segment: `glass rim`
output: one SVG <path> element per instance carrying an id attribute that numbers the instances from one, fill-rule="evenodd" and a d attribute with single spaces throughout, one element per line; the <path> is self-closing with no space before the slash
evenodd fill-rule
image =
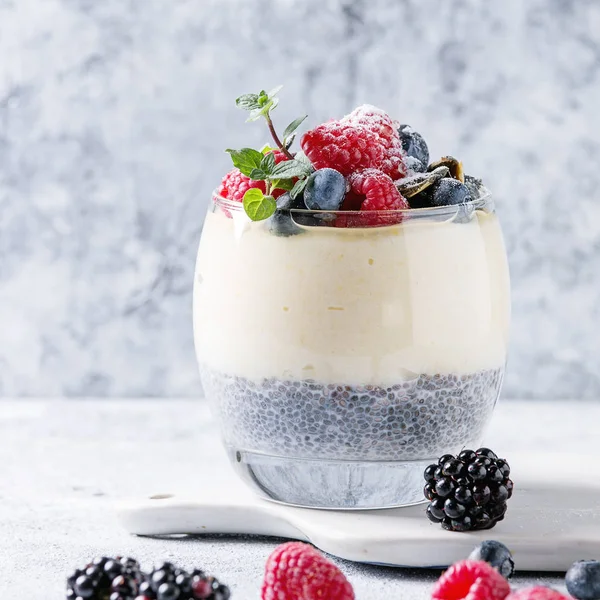
<path id="1" fill-rule="evenodd" d="M 397 214 L 419 216 L 435 216 L 440 215 L 453 214 L 460 208 L 475 210 L 482 209 L 488 209 L 491 213 L 495 208 L 493 196 L 489 191 L 475 200 L 459 204 L 417 208 L 411 208 L 367 211 L 371 214 L 376 215 L 392 215 Z M 287 212 L 299 215 L 347 215 L 364 214 L 365 211 L 339 210 L 330 210 L 299 208 L 293 208 L 289 209 L 280 209 Z M 219 194 L 215 188 L 212 194 L 212 200 L 216 205 L 229 211 L 244 212 L 242 202 L 225 198 Z"/>

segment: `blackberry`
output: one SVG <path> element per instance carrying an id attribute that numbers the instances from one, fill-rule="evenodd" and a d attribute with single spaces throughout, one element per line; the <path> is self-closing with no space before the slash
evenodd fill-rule
<path id="1" fill-rule="evenodd" d="M 100 557 L 95 559 L 82 569 L 77 569 L 67 580 L 66 599 L 101 600 L 129 600 L 137 595 L 139 582 L 142 578 L 138 562 L 133 559 L 118 557 L 116 558 Z"/>
<path id="2" fill-rule="evenodd" d="M 201 570 L 196 569 L 189 573 L 182 569 L 176 568 L 170 563 L 164 563 L 144 576 L 144 582 L 140 585 L 139 594 L 146 600 L 230 600 L 230 589 L 225 585 L 220 583 L 216 578 L 208 576 Z"/>
<path id="3" fill-rule="evenodd" d="M 437 464 L 431 464 L 425 469 L 424 476 L 426 483 L 423 494 L 430 502 L 425 513 L 432 522 L 440 523 L 444 529 L 451 531 L 465 531 L 490 529 L 503 519 L 507 509 L 507 500 L 512 496 L 513 482 L 509 479 L 510 468 L 506 460 L 500 458 L 489 448 L 481 448 L 475 451 L 464 450 L 456 456 L 447 454 L 441 457 Z"/>

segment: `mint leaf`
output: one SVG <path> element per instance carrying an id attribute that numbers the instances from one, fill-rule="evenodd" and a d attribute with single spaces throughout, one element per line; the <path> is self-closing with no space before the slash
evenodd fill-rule
<path id="1" fill-rule="evenodd" d="M 270 98 L 274 98 L 279 92 L 283 87 L 283 85 L 278 85 L 280 86 L 277 86 L 268 92 L 269 99 Z"/>
<path id="2" fill-rule="evenodd" d="M 313 167 L 312 164 L 308 158 L 302 150 L 299 150 L 295 155 L 295 160 L 299 161 L 307 165 L 311 172 L 313 171 Z"/>
<path id="3" fill-rule="evenodd" d="M 246 94 L 241 96 L 236 99 L 236 106 L 242 109 L 247 110 L 252 110 L 260 107 L 258 100 L 259 96 L 256 94 Z"/>
<path id="4" fill-rule="evenodd" d="M 305 115 L 298 118 L 291 122 L 285 129 L 283 133 L 284 143 L 290 135 L 294 133 L 301 124 L 307 117 L 309 115 Z"/>
<path id="5" fill-rule="evenodd" d="M 243 201 L 243 206 L 246 213 L 252 221 L 260 221 L 268 218 L 274 213 L 277 207 L 275 200 L 272 196 L 265 196 L 262 191 L 256 188 L 251 188 L 244 194 Z"/>
<path id="6" fill-rule="evenodd" d="M 302 178 L 306 177 L 311 174 L 311 168 L 306 163 L 294 159 L 279 163 L 272 171 L 272 176 L 278 178 L 285 179 L 297 177 Z"/>
<path id="7" fill-rule="evenodd" d="M 276 147 L 270 146 L 269 144 L 265 144 L 260 150 L 263 155 L 268 154 L 266 153 L 272 152 L 279 149 Z"/>
<path id="8" fill-rule="evenodd" d="M 291 199 L 295 199 L 301 194 L 305 187 L 307 183 L 307 179 L 300 179 L 295 184 L 290 192 Z"/>
<path id="9" fill-rule="evenodd" d="M 249 148 L 243 148 L 239 150 L 228 149 L 226 150 L 231 156 L 233 164 L 246 176 L 251 177 L 251 173 L 253 169 L 258 169 L 260 166 L 263 159 L 263 154 L 256 150 Z"/>
<path id="10" fill-rule="evenodd" d="M 275 161 L 275 157 L 273 153 L 267 153 L 262 159 L 260 165 L 260 169 L 269 174 L 273 172 L 276 165 Z"/>
<path id="11" fill-rule="evenodd" d="M 254 168 L 250 173 L 248 176 L 253 180 L 257 181 L 260 180 L 266 180 L 269 176 L 269 174 L 264 171 L 260 168 Z"/>
<path id="12" fill-rule="evenodd" d="M 275 179 L 271 181 L 273 189 L 282 189 L 287 191 L 291 191 L 294 187 L 294 183 L 292 179 Z"/>

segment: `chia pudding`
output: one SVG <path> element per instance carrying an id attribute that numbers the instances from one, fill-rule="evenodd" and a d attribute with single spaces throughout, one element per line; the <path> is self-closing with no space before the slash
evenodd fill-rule
<path id="1" fill-rule="evenodd" d="M 236 168 L 227 174 L 213 197 L 203 229 L 196 266 L 193 304 L 195 345 L 205 393 L 211 403 L 232 463 L 251 485 L 268 498 L 306 506 L 364 508 L 400 505 L 422 500 L 422 468 L 441 455 L 479 444 L 500 392 L 506 359 L 510 313 L 509 275 L 502 234 L 492 199 L 479 180 L 464 175 L 461 162 L 448 156 L 430 164 L 425 140 L 409 127 L 397 125 L 381 110 L 362 106 L 343 119 L 318 126 L 301 138 L 302 155 L 292 155 L 288 148 L 230 151 Z M 269 116 L 269 94 L 244 97 L 243 104 Z"/>
<path id="2" fill-rule="evenodd" d="M 227 424 L 223 431 L 226 444 L 265 454 L 316 459 L 388 461 L 421 459 L 425 457 L 436 457 L 448 452 L 457 452 L 465 446 L 477 447 L 497 399 L 504 369 L 490 369 L 467 375 L 422 375 L 413 380 L 386 387 L 368 385 L 354 386 L 319 383 L 313 380 L 289 381 L 267 378 L 257 382 L 203 367 L 201 371 L 206 393 L 212 399 L 221 422 Z"/>

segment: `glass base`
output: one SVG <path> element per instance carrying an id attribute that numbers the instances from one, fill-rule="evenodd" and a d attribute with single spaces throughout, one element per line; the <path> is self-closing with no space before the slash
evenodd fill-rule
<path id="1" fill-rule="evenodd" d="M 411 461 L 353 461 L 302 459 L 265 455 L 228 447 L 228 454 L 235 469 L 245 482 L 262 496 L 270 500 L 291 505 L 310 508 L 351 510 L 356 509 L 377 509 L 399 507 L 417 504 L 424 501 L 423 490 L 425 484 L 423 473 L 428 464 L 435 462 L 436 458 Z"/>

